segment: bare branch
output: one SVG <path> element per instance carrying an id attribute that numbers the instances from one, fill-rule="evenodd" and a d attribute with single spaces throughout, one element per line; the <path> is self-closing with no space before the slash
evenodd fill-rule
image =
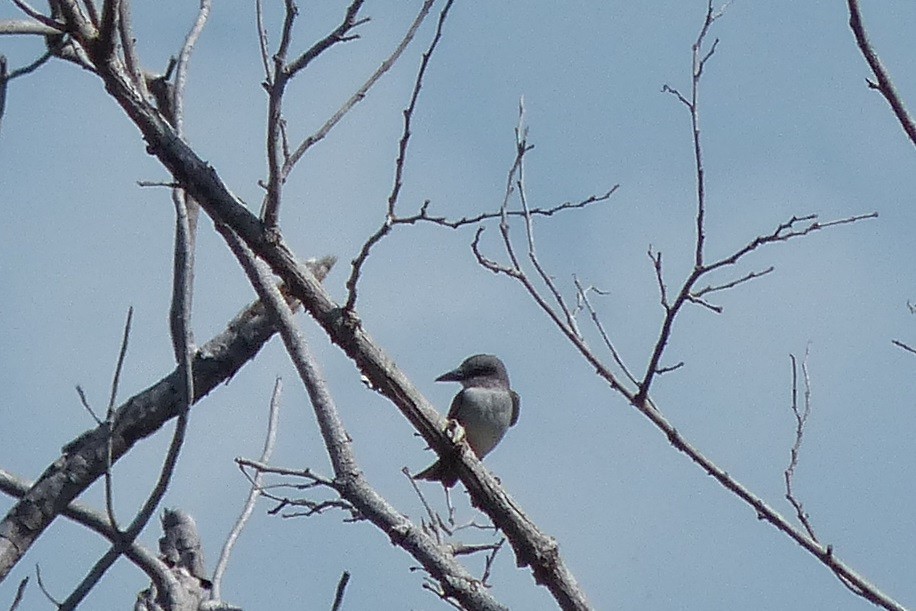
<path id="1" fill-rule="evenodd" d="M 887 101 L 899 122 L 913 144 L 916 145 L 916 124 L 908 112 L 902 99 L 896 89 L 890 76 L 874 50 L 863 25 L 858 0 L 847 0 L 850 18 L 849 23 L 860 51 L 872 70 L 877 82 L 868 81 L 869 86 L 878 90 Z"/>
<path id="2" fill-rule="evenodd" d="M 134 542 L 125 550 L 125 555 L 139 568 L 144 571 L 160 592 L 168 593 L 178 586 L 174 579 L 165 566 L 152 551 L 138 543 Z M 106 515 L 98 510 L 74 501 L 60 512 L 63 516 L 92 530 L 114 544 L 120 534 L 110 526 Z M 35 484 L 10 473 L 0 469 L 0 491 L 16 498 L 23 498 Z"/>
<path id="3" fill-rule="evenodd" d="M 577 289 L 580 299 L 587 310 L 605 345 L 611 354 L 614 361 L 623 372 L 631 383 L 635 386 L 638 382 L 626 365 L 611 341 L 609 336 L 599 318 L 588 297 L 588 293 L 590 290 L 601 295 L 602 293 L 593 287 L 583 288 L 578 279 L 574 275 L 574 283 Z"/>
<path id="4" fill-rule="evenodd" d="M 339 611 L 342 605 L 345 591 L 350 579 L 350 574 L 348 571 L 344 571 L 341 576 L 336 589 L 334 601 L 333 600 L 331 611 Z"/>
<path id="5" fill-rule="evenodd" d="M 5 19 L 0 21 L 0 35 L 33 35 L 48 36 L 61 33 L 61 29 L 49 25 L 43 22 L 28 20 Z"/>
<path id="6" fill-rule="evenodd" d="M 469 225 L 478 225 L 485 220 L 501 219 L 503 214 L 502 210 L 483 213 L 473 216 L 466 216 L 455 220 L 451 220 L 443 216 L 431 216 L 428 211 L 430 203 L 427 199 L 416 215 L 396 217 L 393 224 L 415 224 L 421 222 L 426 222 L 454 229 Z M 576 209 L 584 208 L 593 204 L 607 201 L 619 189 L 620 184 L 613 186 L 610 190 L 602 194 L 589 196 L 577 202 L 568 201 L 549 208 L 542 208 L 534 207 L 529 209 L 527 214 L 531 216 L 542 216 L 549 217 L 559 212 Z M 508 210 L 504 213 L 509 217 L 524 217 L 527 213 L 523 210 Z"/>
<path id="7" fill-rule="evenodd" d="M 83 406 L 91 416 L 97 425 L 101 425 L 102 421 L 95 413 L 91 407 L 88 401 L 84 391 L 82 387 L 77 384 L 75 388 L 78 395 Z"/>
<path id="8" fill-rule="evenodd" d="M 39 588 L 48 600 L 50 602 L 55 606 L 60 607 L 60 602 L 55 599 L 50 593 L 46 587 L 43 580 L 41 573 L 40 565 L 36 564 L 36 575 Z"/>
<path id="9" fill-rule="evenodd" d="M 746 255 L 764 245 L 787 241 L 793 238 L 801 237 L 825 228 L 843 225 L 877 217 L 877 212 L 819 223 L 815 214 L 799 217 L 793 216 L 787 221 L 779 224 L 772 233 L 759 236 L 731 255 L 710 264 L 695 266 L 683 283 L 675 299 L 666 306 L 666 314 L 636 398 L 637 405 L 648 396 L 649 389 L 658 370 L 660 360 L 669 341 L 675 319 L 685 303 L 696 303 L 717 313 L 721 313 L 721 307 L 712 304 L 702 298 L 694 288 L 699 280 L 711 272 L 722 267 L 733 265 Z M 722 285 L 723 289 L 729 285 L 736 286 L 757 276 L 752 273 L 735 282 Z M 659 274 L 660 258 L 653 257 L 650 250 L 650 257 L 656 266 L 656 277 L 660 278 Z M 663 299 L 668 299 L 664 292 Z"/>
<path id="10" fill-rule="evenodd" d="M 648 256 L 652 262 L 659 291 L 660 302 L 666 312 L 670 312 L 671 308 L 667 294 L 667 288 L 663 278 L 662 265 L 662 252 L 654 252 L 650 243 L 647 253 Z"/>
<path id="11" fill-rule="evenodd" d="M 265 87 L 269 88 L 273 83 L 273 78 L 270 70 L 269 61 L 269 56 L 267 34 L 263 20 L 263 13 L 262 0 L 256 0 L 255 4 L 256 12 L 256 24 L 258 31 L 258 35 L 259 45 L 262 63 L 265 73 Z"/>
<path id="12" fill-rule="evenodd" d="M 324 38 L 318 41 L 309 49 L 289 64 L 283 68 L 289 78 L 308 66 L 316 58 L 332 46 L 337 43 L 350 41 L 356 39 L 359 35 L 350 35 L 351 30 L 367 22 L 369 18 L 357 19 L 357 15 L 365 0 L 352 0 L 345 13 L 344 19 L 338 27 Z M 281 42 L 280 52 L 285 59 L 289 33 L 284 26 L 284 38 L 286 45 Z M 292 20 L 289 20 L 291 30 Z M 292 3 L 288 1 L 287 7 Z"/>
<path id="13" fill-rule="evenodd" d="M 217 222 L 217 227 L 238 259 L 261 298 L 274 313 L 286 348 L 309 395 L 334 472 L 333 488 L 364 517 L 390 536 L 401 547 L 410 553 L 457 599 L 465 606 L 483 609 L 502 609 L 501 605 L 486 592 L 474 587 L 466 570 L 449 554 L 443 554 L 424 533 L 388 504 L 368 483 L 358 468 L 349 437 L 339 417 L 336 406 L 320 374 L 308 347 L 303 339 L 288 307 L 270 281 L 269 271 L 264 263 L 257 259 L 240 237 L 227 226 Z M 332 505 L 330 501 L 321 505 Z"/>
<path id="14" fill-rule="evenodd" d="M 33 19 L 55 32 L 63 32 L 66 30 L 65 25 L 45 15 L 33 8 L 26 2 L 23 0 L 11 0 L 20 10 Z"/>
<path id="15" fill-rule="evenodd" d="M 797 237 L 801 237 L 820 230 L 830 227 L 848 224 L 879 217 L 877 212 L 867 213 L 820 223 L 816 214 L 812 214 L 800 217 L 793 216 L 787 221 L 779 224 L 775 230 L 770 234 L 759 236 L 733 254 L 703 268 L 703 273 L 709 272 L 724 266 L 732 265 L 749 253 L 764 245 L 780 242 L 784 242 Z"/>
<path id="16" fill-rule="evenodd" d="M 26 495 L 12 507 L 0 523 L 0 532 L 17 533 L 14 539 L 0 538 L 0 579 L 5 577 L 56 517 L 60 507 L 65 507 L 102 475 L 106 469 L 105 450 L 110 436 L 114 460 L 118 459 L 140 440 L 154 433 L 168 420 L 178 415 L 183 386 L 177 369 L 144 391 L 127 400 L 117 411 L 112 430 L 100 426 L 81 435 L 63 448 L 61 456 L 48 466 Z M 247 362 L 254 357 L 275 332 L 274 322 L 259 301 L 244 309 L 226 325 L 226 329 L 213 337 L 196 352 L 193 370 L 196 403 L 219 385 L 228 381 Z M 333 256 L 311 261 L 305 263 L 319 281 L 325 277 L 335 262 Z"/>
<path id="17" fill-rule="evenodd" d="M 422 86 L 424 76 L 428 67 L 430 59 L 441 39 L 445 20 L 454 0 L 448 0 L 440 14 L 435 34 L 427 50 L 423 53 L 421 62 L 407 108 L 403 111 L 404 125 L 398 148 L 398 155 L 395 163 L 394 182 L 388 198 L 386 215 L 381 227 L 364 243 L 359 253 L 352 263 L 351 273 L 346 283 L 348 297 L 345 306 L 346 310 L 353 310 L 357 299 L 357 285 L 363 265 L 367 259 L 372 247 L 388 234 L 396 221 L 395 209 L 402 185 L 402 180 L 408 146 L 411 134 L 411 123 Z"/>
<path id="18" fill-rule="evenodd" d="M 532 217 L 527 200 L 524 178 L 524 164 L 519 163 L 518 168 L 516 185 L 519 199 L 522 207 L 526 233 L 528 258 L 544 284 L 548 289 L 560 311 L 563 315 L 567 326 L 572 334 L 578 337 L 582 337 L 575 317 L 552 278 L 541 264 L 536 252 Z M 527 126 L 523 124 L 524 116 L 524 103 L 522 98 L 520 102 L 519 123 L 516 130 L 518 150 L 530 150 L 527 144 Z M 506 231 L 508 228 L 508 219 L 506 202 L 504 200 L 502 211 L 501 229 L 505 223 Z M 507 230 L 503 236 L 508 239 Z"/>
<path id="19" fill-rule="evenodd" d="M 776 268 L 771 266 L 761 271 L 752 271 L 745 275 L 737 279 L 718 285 L 708 285 L 704 288 L 698 290 L 691 294 L 691 299 L 698 298 L 710 293 L 716 292 L 733 288 L 739 285 L 754 279 L 759 278 L 773 272 Z"/>
<path id="20" fill-rule="evenodd" d="M 132 13 L 130 0 L 118 0 L 118 29 L 125 66 L 135 87 L 143 99 L 148 101 L 150 93 L 147 87 L 146 79 L 136 49 L 136 41 L 133 35 L 132 24 Z"/>
<path id="21" fill-rule="evenodd" d="M 679 369 L 685 365 L 685 361 L 680 361 L 674 365 L 670 366 L 661 366 L 656 368 L 656 374 L 661 375 L 672 372 Z"/>
<path id="22" fill-rule="evenodd" d="M 122 372 L 128 346 L 133 314 L 133 307 L 129 306 L 123 333 L 121 345 L 111 386 L 110 398 L 107 409 L 109 419 L 110 418 L 117 396 L 120 378 Z"/>
<path id="23" fill-rule="evenodd" d="M 481 579 L 481 583 L 487 585 L 491 572 L 493 563 L 506 540 L 502 537 L 499 542 L 494 546 L 491 552 L 486 558 L 484 570 Z"/>
<path id="24" fill-rule="evenodd" d="M 253 511 L 260 493 L 262 482 L 262 471 L 257 471 L 242 511 L 225 542 L 213 574 L 212 583 L 213 596 L 217 599 L 221 599 L 221 582 L 235 543 L 248 522 Z M 276 443 L 278 426 L 282 380 L 277 377 L 270 402 L 268 424 L 264 446 L 258 462 L 266 464 L 270 462 Z"/>
<path id="25" fill-rule="evenodd" d="M 790 354 L 792 369 L 792 398 L 791 407 L 796 423 L 794 444 L 790 450 L 790 462 L 784 472 L 785 488 L 786 492 L 785 496 L 796 512 L 796 516 L 813 541 L 818 541 L 808 514 L 804 510 L 802 503 L 796 496 L 793 488 L 794 474 L 798 464 L 798 460 L 806 424 L 811 411 L 811 399 L 810 380 L 807 368 L 808 350 L 807 348 L 801 366 L 803 374 L 804 392 L 803 407 L 799 407 L 798 394 L 798 367 L 796 357 Z"/>
<path id="26" fill-rule="evenodd" d="M 156 110 L 141 101 L 130 86 L 121 66 L 105 64 L 97 67 L 108 92 L 114 97 L 143 135 L 149 152 L 157 158 L 201 205 L 217 224 L 227 224 L 285 282 L 291 295 L 300 300 L 333 341 L 352 359 L 372 385 L 392 402 L 434 448 L 443 452 L 454 448 L 454 442 L 443 432 L 442 418 L 364 329 L 359 319 L 336 304 L 309 270 L 302 266 L 292 250 L 276 232 L 266 231 L 264 225 L 233 195 L 214 168 L 202 160 L 174 131 Z M 473 455 L 469 447 L 459 454 L 458 473 L 474 501 L 503 531 L 513 546 L 518 564 L 529 566 L 560 604 L 575 608 L 586 608 L 588 604 L 584 594 L 559 554 L 557 542 L 539 530 Z M 381 515 L 380 520 L 387 532 L 395 532 L 404 523 L 391 524 Z M 0 562 L 0 576 L 4 570 L 4 563 Z M 364 515 L 369 508 L 359 507 Z M 0 560 L 4 558 L 0 542 Z"/>
<path id="27" fill-rule="evenodd" d="M 67 25 L 66 29 L 77 41 L 81 47 L 84 47 L 87 53 L 92 54 L 92 48 L 97 41 L 99 34 L 98 29 L 91 19 L 86 16 L 82 7 L 74 0 L 55 0 L 54 5 L 60 9 L 60 13 Z M 12 0 L 18 4 L 21 0 Z"/>
<path id="28" fill-rule="evenodd" d="M 172 102 L 174 113 L 174 125 L 179 136 L 183 136 L 183 104 L 184 92 L 186 84 L 189 61 L 197 41 L 207 22 L 211 8 L 211 0 L 200 0 L 196 19 L 186 37 L 178 57 L 175 73 L 175 78 Z"/>
<path id="29" fill-rule="evenodd" d="M 513 265 L 502 265 L 484 255 L 480 249 L 480 240 L 484 230 L 483 226 L 478 227 L 471 245 L 471 249 L 479 264 L 493 273 L 505 275 L 521 283 L 525 290 L 535 302 L 596 370 L 614 389 L 630 400 L 634 396 L 601 361 L 589 348 L 582 337 L 557 313 L 543 297 L 521 268 L 512 245 L 508 229 L 508 201 L 514 191 L 515 178 L 518 168 L 524 161 L 524 157 L 532 148 L 524 139 L 524 131 L 516 127 L 516 155 L 508 175 L 502 204 L 500 210 L 500 229 L 503 240 L 503 245 Z M 520 106 L 520 120 L 524 108 Z M 608 194 L 613 193 L 613 188 Z"/>
<path id="30" fill-rule="evenodd" d="M 291 40 L 294 21 L 298 13 L 298 9 L 293 0 L 285 0 L 285 17 L 281 32 L 281 39 L 277 51 L 273 57 L 273 67 L 272 71 L 266 59 L 266 33 L 259 37 L 267 73 L 266 84 L 269 96 L 268 103 L 267 147 L 268 167 L 267 193 L 262 206 L 261 219 L 270 231 L 276 230 L 279 222 L 279 210 L 281 202 L 281 191 L 288 174 L 283 168 L 290 160 L 287 142 L 282 147 L 284 158 L 280 158 L 280 142 L 284 122 L 282 114 L 283 96 L 288 82 L 313 60 L 336 43 L 351 39 L 347 33 L 365 21 L 356 19 L 364 0 L 353 0 L 347 9 L 340 25 L 290 64 L 285 63 Z M 260 5 L 256 5 L 259 31 L 264 32 Z"/>
<path id="31" fill-rule="evenodd" d="M 902 342 L 898 340 L 892 340 L 892 344 L 893 344 L 909 352 L 916 354 L 916 348 L 914 348 L 909 345 Z"/>
<path id="32" fill-rule="evenodd" d="M 285 181 L 289 174 L 297 163 L 309 148 L 324 138 L 337 123 L 358 103 L 364 99 L 371 88 L 394 64 L 415 36 L 417 31 L 427 16 L 435 0 L 424 0 L 422 7 L 404 37 L 392 53 L 358 90 L 313 134 L 305 139 L 295 150 L 284 163 L 280 172 L 281 180 Z"/>
<path id="33" fill-rule="evenodd" d="M 193 344 L 190 326 L 190 297 L 192 289 L 193 261 L 182 254 L 190 251 L 190 230 L 188 224 L 187 210 L 182 206 L 183 202 L 180 197 L 177 201 L 175 259 L 176 263 L 173 302 L 173 331 L 178 335 L 172 339 L 182 347 L 177 356 L 180 382 L 178 413 L 176 427 L 156 484 L 126 530 L 118 533 L 117 539 L 108 551 L 98 560 L 89 573 L 60 606 L 63 611 L 75 609 L 105 573 L 133 542 L 146 525 L 163 497 L 171 480 L 184 439 L 190 408 L 194 398 L 194 384 L 193 363 L 196 351 Z M 113 438 L 108 436 L 108 461 L 110 466 L 113 451 Z M 113 384 L 112 405 L 108 413 L 113 417 L 113 404 L 116 388 Z M 126 336 L 129 329 L 129 314 L 122 354 L 126 351 Z M 113 510 L 108 509 L 114 526 Z M 106 480 L 110 484 L 110 467 Z"/>
<path id="34" fill-rule="evenodd" d="M 95 5 L 95 0 L 82 0 L 84 6 L 88 15 L 90 21 L 95 27 L 99 27 L 100 21 L 97 9 Z"/>
<path id="35" fill-rule="evenodd" d="M 132 305 L 128 311 L 122 338 L 122 341 L 112 382 L 110 397 L 106 412 L 104 427 L 110 431 L 113 425 L 115 403 L 120 379 L 127 351 L 133 313 Z M 113 463 L 112 454 L 112 440 L 109 434 L 106 445 L 105 491 L 106 507 L 109 520 L 113 529 L 118 530 L 114 509 L 111 467 Z"/>
<path id="36" fill-rule="evenodd" d="M 120 10 L 119 5 L 121 0 L 105 0 L 103 4 L 101 20 L 93 19 L 90 12 L 90 19 L 94 22 L 98 22 L 99 32 L 99 39 L 97 42 L 97 46 L 103 58 L 113 58 L 115 53 L 117 30 L 117 21 Z M 94 7 L 90 2 L 89 6 L 93 6 L 94 11 Z"/>
<path id="37" fill-rule="evenodd" d="M 25 590 L 27 586 L 29 580 L 29 576 L 27 576 L 21 580 L 17 588 L 16 594 L 10 608 L 10 611 L 16 611 L 18 608 L 23 598 Z"/>

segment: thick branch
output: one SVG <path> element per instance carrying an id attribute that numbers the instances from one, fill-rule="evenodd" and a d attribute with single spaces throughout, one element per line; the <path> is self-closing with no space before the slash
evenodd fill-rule
<path id="1" fill-rule="evenodd" d="M 82 435 L 64 447 L 62 456 L 49 466 L 25 496 L 8 513 L 0 524 L 0 581 L 4 578 L 59 513 L 105 471 L 108 437 L 104 425 Z M 193 363 L 195 403 L 211 392 L 216 386 L 229 380 L 248 360 L 252 359 L 276 330 L 260 302 L 256 302 L 235 317 L 223 332 L 213 338 L 197 351 Z M 117 460 L 140 440 L 153 434 L 166 422 L 178 414 L 182 392 L 180 373 L 177 369 L 151 387 L 128 400 L 117 410 L 111 442 L 113 460 Z M 311 269 L 322 279 L 330 268 L 331 259 L 309 263 Z"/>
<path id="2" fill-rule="evenodd" d="M 335 404 L 312 355 L 293 318 L 292 312 L 270 280 L 270 274 L 265 264 L 257 259 L 235 233 L 226 226 L 218 224 L 217 228 L 229 244 L 261 298 L 277 319 L 280 335 L 308 393 L 334 470 L 333 487 L 364 516 L 389 536 L 397 544 L 413 555 L 442 585 L 447 594 L 459 600 L 465 609 L 505 610 L 488 592 L 474 586 L 474 579 L 450 554 L 421 529 L 408 520 L 371 487 L 359 468 L 352 446 L 352 442 L 344 427 Z"/>
<path id="3" fill-rule="evenodd" d="M 440 453 L 451 450 L 454 444 L 444 432 L 445 427 L 441 416 L 366 332 L 355 313 L 343 311 L 329 296 L 311 272 L 299 264 L 296 257 L 279 236 L 265 230 L 262 224 L 229 190 L 214 170 L 181 140 L 159 114 L 137 95 L 122 69 L 115 65 L 99 67 L 106 87 L 142 132 L 149 149 L 215 221 L 230 226 L 254 253 L 267 262 L 275 273 L 284 280 L 291 294 L 299 299 L 332 340 L 353 360 L 372 386 L 394 403 L 431 446 Z M 519 566 L 532 566 L 536 581 L 547 585 L 563 609 L 585 609 L 588 604 L 573 577 L 559 556 L 557 544 L 552 538 L 540 532 L 468 450 L 459 465 L 459 474 L 476 503 L 504 532 L 514 548 Z"/>

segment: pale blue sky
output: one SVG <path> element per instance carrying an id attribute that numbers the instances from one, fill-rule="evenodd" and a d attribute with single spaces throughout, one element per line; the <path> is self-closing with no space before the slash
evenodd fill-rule
<path id="1" fill-rule="evenodd" d="M 866 88 L 867 67 L 854 46 L 843 2 L 735 1 L 710 35 L 721 40 L 702 87 L 710 258 L 725 255 L 795 214 L 817 213 L 825 220 L 878 210 L 880 218 L 758 251 L 720 281 L 775 264 L 775 273 L 718 297 L 723 315 L 692 307 L 681 315 L 665 362 L 686 361 L 685 367 L 658 380 L 655 401 L 684 435 L 727 471 L 788 516 L 781 480 L 792 441 L 789 353 L 801 355 L 809 344 L 814 406 L 796 482 L 818 533 L 845 560 L 903 604 L 916 604 L 912 562 L 916 411 L 915 357 L 891 345 L 892 337 L 916 343 L 916 326 L 905 302 L 915 299 L 916 155 L 881 97 Z M 468 247 L 474 231 L 402 226 L 377 246 L 364 271 L 358 308 L 368 331 L 444 412 L 455 388 L 432 381 L 471 353 L 490 352 L 503 356 L 522 401 L 521 420 L 486 462 L 542 530 L 557 538 L 568 565 L 598 609 L 869 609 L 814 560 L 677 453 L 649 423 L 602 384 L 514 283 L 478 268 Z M 532 151 L 525 171 L 531 205 L 548 206 L 622 186 L 611 202 L 537 223 L 539 253 L 569 296 L 572 273 L 610 293 L 595 303 L 629 365 L 641 372 L 662 316 L 647 247 L 663 250 L 668 285 L 676 285 L 692 265 L 694 182 L 688 114 L 661 86 L 689 87 L 690 53 L 706 2 L 503 2 L 455 4 L 420 101 L 400 209 L 409 214 L 428 198 L 433 212 L 455 217 L 498 208 L 512 160 L 518 99 L 525 96 Z M 68 64 L 54 63 L 10 86 L 0 140 L 0 293 L 0 466 L 32 479 L 59 456 L 59 448 L 91 425 L 72 388 L 79 382 L 97 407 L 105 402 L 127 307 L 135 307 L 134 332 L 121 386 L 123 399 L 144 389 L 174 367 L 167 326 L 173 210 L 165 190 L 137 188 L 136 181 L 168 179 L 98 79 Z M 340 572 L 352 572 L 345 609 L 446 609 L 423 588 L 413 561 L 368 524 L 341 524 L 341 514 L 287 521 L 266 515 L 263 503 L 240 541 L 224 585 L 224 598 L 247 609 L 329 608 Z M 383 217 L 405 107 L 421 51 L 433 34 L 431 18 L 401 62 L 332 134 L 309 153 L 288 183 L 281 225 L 300 257 L 333 253 L 341 259 L 326 285 L 341 300 L 350 261 Z M 278 464 L 330 472 L 309 406 L 277 339 L 255 361 L 193 410 L 188 439 L 165 504 L 189 511 L 201 527 L 210 569 L 248 491 L 231 459 L 259 454 L 274 375 L 285 379 Z M 252 2 L 218 2 L 192 62 L 186 109 L 188 140 L 255 211 L 260 203 L 265 105 Z M 301 317 L 370 481 L 402 512 L 418 519 L 423 511 L 399 469 L 424 467 L 433 458 L 395 408 L 364 388 L 354 367 L 307 317 Z M 329 52 L 291 86 L 285 108 L 294 140 L 312 132 L 375 67 L 402 34 L 419 3 L 367 2 L 361 39 Z M 211 337 L 254 295 L 207 220 L 200 232 L 194 326 L 199 341 Z M 105 548 L 96 535 L 58 519 L 0 589 L 0 605 L 9 604 L 17 582 L 39 563 L 48 588 L 63 598 Z M 916 108 L 916 2 L 889 0 L 864 6 L 868 28 L 902 95 Z M 148 67 L 161 71 L 181 43 L 197 2 L 134 2 L 141 56 Z M 170 430 L 136 448 L 116 469 L 116 504 L 125 519 L 144 497 L 161 462 Z M 550 609 L 553 602 L 506 550 L 496 564 L 493 595 L 513 609 Z M 85 603 L 85 609 L 128 608 L 146 577 L 122 560 Z M 336 25 L 342 8 L 302 4 L 296 48 Z M 15 68 L 41 52 L 40 41 L 2 38 L 0 48 Z M 500 257 L 494 224 L 482 240 L 487 254 Z M 36 589 L 30 588 L 25 609 L 47 608 Z M 154 525 L 141 538 L 153 548 L 159 535 Z M 97 486 L 83 500 L 101 506 Z M 3 4 L 0 19 L 17 16 L 15 8 Z"/>

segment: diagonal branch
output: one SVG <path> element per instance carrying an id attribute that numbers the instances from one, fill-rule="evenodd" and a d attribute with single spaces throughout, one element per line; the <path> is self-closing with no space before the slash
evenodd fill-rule
<path id="1" fill-rule="evenodd" d="M 878 82 L 868 81 L 870 87 L 878 90 L 887 101 L 904 130 L 913 144 L 916 145 L 916 124 L 908 112 L 902 99 L 897 91 L 889 74 L 881 62 L 870 41 L 863 25 L 858 0 L 847 0 L 850 18 L 849 23 L 860 51 L 871 69 Z"/>
<path id="2" fill-rule="evenodd" d="M 437 411 L 365 331 L 357 315 L 344 310 L 333 301 L 311 272 L 300 265 L 295 255 L 280 236 L 270 231 L 232 194 L 212 167 L 204 161 L 184 142 L 175 136 L 174 130 L 156 111 L 134 94 L 122 70 L 117 66 L 98 67 L 107 89 L 124 109 L 144 135 L 149 149 L 216 222 L 230 226 L 256 255 L 265 261 L 284 282 L 292 295 L 299 299 L 332 340 L 353 360 L 370 384 L 394 404 L 437 452 L 453 450 L 454 444 L 444 431 L 444 423 Z M 537 581 L 547 586 L 564 609 L 584 609 L 589 605 L 559 554 L 556 541 L 539 530 L 467 448 L 458 465 L 460 476 L 475 502 L 506 535 L 513 547 L 519 566 L 531 566 Z"/>
<path id="3" fill-rule="evenodd" d="M 412 555 L 438 580 L 449 595 L 455 597 L 465 608 L 495 610 L 504 608 L 486 591 L 474 585 L 474 580 L 446 548 L 439 546 L 425 533 L 400 514 L 371 487 L 360 470 L 352 446 L 352 441 L 343 425 L 335 404 L 313 356 L 293 318 L 292 312 L 270 280 L 270 271 L 264 263 L 257 259 L 241 239 L 227 226 L 217 222 L 217 229 L 223 236 L 241 264 L 261 299 L 276 318 L 280 334 L 289 355 L 309 395 L 334 472 L 333 487 L 363 515 Z"/>
<path id="4" fill-rule="evenodd" d="M 103 425 L 87 432 L 65 446 L 60 457 L 49 466 L 24 497 L 11 509 L 0 523 L 0 582 L 4 578 L 61 511 L 65 507 L 104 473 L 109 433 Z M 254 357 L 275 332 L 275 327 L 260 302 L 254 302 L 229 322 L 226 329 L 201 347 L 195 354 L 193 368 L 196 403 L 218 386 L 232 378 L 243 365 Z M 114 427 L 111 431 L 112 457 L 115 462 L 140 440 L 151 435 L 179 412 L 182 383 L 177 369 L 151 387 L 129 399 L 116 410 Z M 324 278 L 333 264 L 333 257 L 306 263 L 318 278 Z"/>
<path id="5" fill-rule="evenodd" d="M 160 592 L 167 593 L 174 592 L 179 586 L 175 578 L 153 552 L 142 545 L 135 542 L 126 548 L 125 555 L 150 578 Z M 92 530 L 113 543 L 117 541 L 120 534 L 112 528 L 104 513 L 74 500 L 61 511 L 61 515 Z M 22 499 L 35 484 L 17 477 L 0 468 L 0 492 Z"/>

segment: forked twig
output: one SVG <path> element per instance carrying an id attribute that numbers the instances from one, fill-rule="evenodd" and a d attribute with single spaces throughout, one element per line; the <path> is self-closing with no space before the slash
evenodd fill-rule
<path id="1" fill-rule="evenodd" d="M 357 295 L 357 285 L 363 265 L 367 259 L 373 246 L 386 236 L 398 222 L 395 209 L 401 189 L 408 145 L 410 140 L 412 119 L 422 87 L 424 77 L 431 58 L 442 36 L 444 24 L 454 0 L 448 0 L 440 13 L 435 34 L 427 50 L 423 53 L 421 63 L 417 73 L 408 106 L 403 112 L 404 125 L 398 148 L 398 155 L 396 159 L 393 186 L 388 198 L 385 218 L 379 229 L 368 238 L 353 261 L 350 275 L 346 283 L 348 297 L 345 306 L 345 310 L 354 311 Z"/>

